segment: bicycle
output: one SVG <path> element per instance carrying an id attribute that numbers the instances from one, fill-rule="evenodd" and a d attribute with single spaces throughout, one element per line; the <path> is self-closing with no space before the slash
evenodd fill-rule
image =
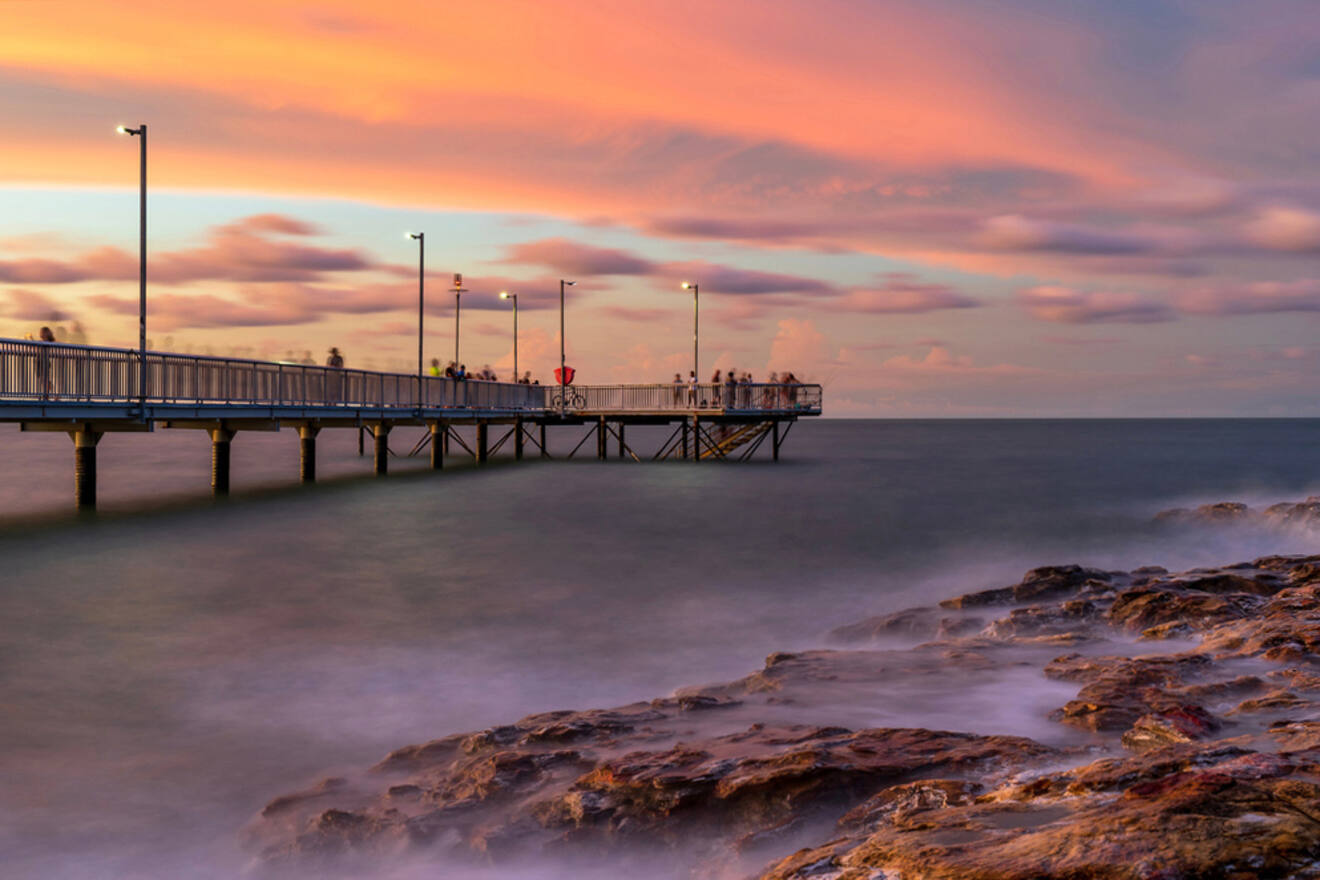
<path id="1" fill-rule="evenodd" d="M 570 387 L 552 392 L 550 403 L 551 409 L 586 409 L 586 398 L 579 390 Z"/>

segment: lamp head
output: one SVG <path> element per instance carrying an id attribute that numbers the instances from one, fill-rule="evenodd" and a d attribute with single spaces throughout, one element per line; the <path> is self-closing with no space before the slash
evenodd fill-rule
<path id="1" fill-rule="evenodd" d="M 115 129 L 117 133 L 122 134 L 128 134 L 128 128 L 123 125 L 118 125 Z"/>
<path id="2" fill-rule="evenodd" d="M 573 286 L 577 283 L 575 281 L 571 281 L 561 280 L 561 283 L 567 286 Z"/>
<path id="3" fill-rule="evenodd" d="M 681 288 L 685 290 L 690 289 L 693 285 L 689 282 L 685 281 L 681 283 Z"/>
<path id="4" fill-rule="evenodd" d="M 424 237 L 424 233 L 421 232 L 417 233 L 409 232 L 405 233 L 405 237 L 409 239 L 416 240 L 422 240 Z"/>
<path id="5" fill-rule="evenodd" d="M 502 299 L 509 299 L 511 295 L 508 291 L 501 291 L 498 296 Z"/>

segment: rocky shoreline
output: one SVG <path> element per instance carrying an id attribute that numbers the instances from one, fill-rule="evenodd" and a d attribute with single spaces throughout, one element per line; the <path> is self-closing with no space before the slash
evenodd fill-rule
<path id="1" fill-rule="evenodd" d="M 1027 880 L 1031 878 L 1320 878 L 1320 560 L 1320 556 L 1271 556 L 1213 569 L 1102 571 L 1074 565 L 1033 569 L 1018 583 L 866 620 L 834 631 L 840 649 L 771 654 L 763 669 L 741 680 L 613 709 L 543 713 L 506 725 L 398 749 L 371 769 L 272 800 L 245 832 L 261 873 L 276 877 L 291 870 L 350 871 L 414 856 L 497 866 L 521 859 L 603 859 L 623 850 L 674 866 L 670 876 L 759 878 L 763 880 Z M 1001 687 L 1004 700 L 1036 680 L 1062 694 L 1036 737 L 965 732 L 995 728 L 969 711 L 963 731 L 835 723 L 925 691 L 970 695 Z M 1261 515 L 1292 523 L 1320 517 L 1320 502 L 1312 500 L 1258 514 L 1235 504 L 1162 514 L 1164 520 L 1230 523 Z"/>

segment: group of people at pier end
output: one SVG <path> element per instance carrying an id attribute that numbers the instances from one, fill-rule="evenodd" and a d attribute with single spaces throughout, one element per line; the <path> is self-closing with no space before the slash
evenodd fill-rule
<path id="1" fill-rule="evenodd" d="M 795 406 L 797 397 L 796 386 L 803 384 L 792 372 L 772 372 L 766 382 L 758 385 L 750 372 L 740 372 L 733 367 L 726 371 L 716 369 L 709 386 L 700 386 L 694 371 L 690 371 L 686 384 L 680 374 L 676 373 L 672 381 L 675 405 L 682 405 L 685 385 L 687 402 L 690 406 L 741 408 L 773 408 L 777 405 Z M 702 396 L 707 392 L 711 394 L 709 398 Z"/>

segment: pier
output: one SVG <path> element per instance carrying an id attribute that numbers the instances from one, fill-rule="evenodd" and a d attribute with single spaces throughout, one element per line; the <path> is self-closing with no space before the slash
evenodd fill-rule
<path id="1" fill-rule="evenodd" d="M 230 491 L 230 447 L 238 432 L 296 430 L 299 436 L 299 481 L 310 483 L 316 480 L 316 440 L 322 429 L 356 429 L 363 455 L 369 435 L 375 474 L 388 474 L 391 430 L 409 425 L 425 429 L 408 454 L 429 454 L 431 469 L 442 470 L 446 453 L 458 447 L 480 464 L 508 446 L 515 459 L 549 457 L 547 431 L 575 427 L 582 435 L 567 458 L 583 455 L 629 460 L 746 461 L 763 452 L 777 462 L 788 433 L 799 418 L 821 415 L 822 387 L 811 384 L 759 384 L 525 385 L 230 358 L 17 340 L 0 340 L 0 422 L 18 423 L 23 431 L 65 432 L 73 442 L 76 506 L 90 509 L 96 505 L 96 445 L 106 433 L 150 433 L 159 428 L 206 431 L 211 441 L 211 490 L 218 495 Z M 639 449 L 629 440 L 628 426 L 668 426 L 667 439 L 656 449 Z M 453 429 L 475 425 L 475 442 L 470 445 Z"/>

